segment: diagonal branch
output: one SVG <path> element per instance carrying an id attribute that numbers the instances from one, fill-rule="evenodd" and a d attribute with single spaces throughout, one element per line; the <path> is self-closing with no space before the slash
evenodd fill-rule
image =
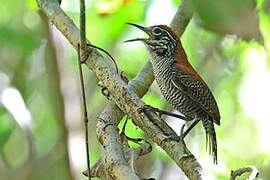
<path id="1" fill-rule="evenodd" d="M 256 178 L 257 176 L 258 178 L 259 172 L 255 166 L 247 166 L 233 171 L 231 171 L 231 175 L 230 180 L 235 180 L 236 177 L 248 172 L 252 172 L 251 173 L 248 178 L 248 179 L 245 180 L 255 180 Z"/>
<path id="2" fill-rule="evenodd" d="M 108 64 L 105 59 L 95 50 L 93 48 L 86 62 L 87 67 L 92 70 L 108 89 L 118 107 L 132 119 L 145 133 L 149 137 L 162 148 L 166 151 L 169 155 L 185 173 L 189 179 L 205 179 L 204 172 L 194 156 L 189 151 L 187 155 L 183 152 L 184 148 L 183 144 L 172 141 L 161 143 L 165 136 L 170 135 L 177 135 L 164 121 L 154 115 L 153 117 L 156 121 L 150 121 L 143 113 L 139 113 L 138 109 L 144 105 L 140 98 L 134 93 L 139 86 L 143 87 L 145 84 L 134 85 L 137 80 L 141 81 L 143 79 L 137 79 L 128 86 Z M 57 2 L 52 0 L 37 0 L 39 6 L 42 10 L 69 41 L 74 47 L 76 49 L 79 42 L 80 32 L 69 17 L 64 13 Z M 150 84 L 138 92 L 138 96 L 142 96 L 146 92 L 152 82 L 150 76 L 149 80 Z M 150 66 L 149 61 L 145 66 Z M 132 92 L 131 87 L 136 87 Z M 117 118 L 122 116 L 116 116 Z"/>

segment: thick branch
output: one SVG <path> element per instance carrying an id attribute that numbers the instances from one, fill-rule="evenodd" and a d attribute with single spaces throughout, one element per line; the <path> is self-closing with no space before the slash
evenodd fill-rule
<path id="1" fill-rule="evenodd" d="M 118 177 L 120 179 L 124 179 L 128 177 L 134 180 L 139 179 L 128 165 L 127 161 L 124 157 L 123 147 L 117 127 L 117 125 L 124 115 L 124 114 L 118 107 L 118 106 L 113 103 L 107 105 L 101 114 L 98 119 L 97 128 L 97 135 L 101 143 L 105 149 L 105 153 L 108 161 L 107 160 L 108 173 Z M 147 92 L 152 83 L 154 79 L 153 71 L 152 70 L 152 66 L 149 60 L 148 60 L 136 77 L 128 83 L 128 86 L 138 94 L 141 97 Z M 113 126 L 109 126 L 105 128 L 109 123 L 115 124 Z M 114 168 L 108 168 L 112 166 Z"/>
<path id="2" fill-rule="evenodd" d="M 115 72 L 106 62 L 102 56 L 94 50 L 93 50 L 90 55 L 87 61 L 86 60 L 86 65 L 92 70 L 108 89 L 118 107 L 125 113 L 129 115 L 133 120 L 150 138 L 167 152 L 170 156 L 178 165 L 185 173 L 189 179 L 196 179 L 196 180 L 204 178 L 204 173 L 200 165 L 192 155 L 187 156 L 183 156 L 183 146 L 179 143 L 172 141 L 161 143 L 165 136 L 170 135 L 177 135 L 164 121 L 157 117 L 154 117 L 155 121 L 150 121 L 143 113 L 139 114 L 138 109 L 144 105 L 144 104 L 140 99 L 130 88 Z M 56 26 L 70 42 L 76 49 L 79 42 L 79 31 L 74 24 L 71 19 L 67 16 L 65 14 L 59 6 L 58 4 L 51 0 L 47 1 L 37 0 L 40 7 Z M 142 96 L 145 93 L 141 93 Z M 147 89 L 150 87 L 148 85 Z"/>
<path id="3" fill-rule="evenodd" d="M 117 166 L 113 166 L 110 164 L 114 162 L 109 162 L 111 158 L 107 156 L 107 154 L 101 156 L 95 163 L 91 168 L 91 177 L 96 177 L 108 180 L 111 179 L 139 179 L 134 173 L 138 172 L 137 171 L 136 166 L 136 162 L 139 158 L 139 157 L 149 153 L 152 151 L 152 147 L 150 143 L 147 142 L 142 144 L 137 142 L 136 139 L 132 139 L 141 146 L 138 148 L 132 148 L 127 146 L 121 147 L 120 148 L 121 152 L 119 152 L 119 149 L 117 154 L 121 154 L 121 156 L 124 155 L 117 162 Z M 87 170 L 82 173 L 86 176 L 90 176 Z M 117 139 L 117 137 L 111 137 L 111 134 L 109 134 L 109 138 L 115 140 L 113 139 Z M 127 143 L 127 139 L 125 136 L 121 136 L 121 138 L 125 139 L 125 143 Z M 125 160 L 124 163 L 120 163 L 122 162 L 122 158 L 126 159 Z M 117 155 L 113 154 L 114 158 L 118 156 Z M 115 149 L 116 146 L 110 146 Z M 109 148 L 104 147 L 107 151 Z M 109 133 L 112 130 L 108 130 Z M 112 175 L 110 171 L 112 171 Z"/>
<path id="4" fill-rule="evenodd" d="M 124 157 L 124 153 L 123 148 L 124 150 L 118 131 L 117 126 L 111 125 L 109 124 L 118 120 L 116 118 L 122 114 L 122 113 L 117 106 L 107 106 L 98 119 L 97 126 L 97 134 L 98 138 L 101 138 L 99 140 L 105 149 L 106 154 L 105 152 L 107 162 L 106 165 L 107 173 L 117 177 L 117 179 L 122 180 L 128 179 L 129 180 L 139 180 L 139 179 L 128 165 L 128 164 Z M 111 119 L 111 118 L 115 118 L 116 119 Z"/>
<path id="5" fill-rule="evenodd" d="M 180 5 L 170 25 L 170 26 L 179 37 L 181 37 L 190 21 L 192 17 L 193 13 L 192 4 L 191 6 L 190 0 L 182 0 Z"/>

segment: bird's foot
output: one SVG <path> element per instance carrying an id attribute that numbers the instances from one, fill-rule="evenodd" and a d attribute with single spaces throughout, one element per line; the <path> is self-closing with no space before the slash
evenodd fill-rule
<path id="1" fill-rule="evenodd" d="M 146 111 L 150 111 L 154 113 L 160 117 L 163 115 L 167 115 L 170 116 L 186 121 L 192 121 L 193 119 L 189 117 L 181 115 L 166 111 L 158 109 L 158 108 L 153 107 L 149 105 L 145 105 L 141 108 L 139 108 L 145 112 Z"/>
<path id="2" fill-rule="evenodd" d="M 169 135 L 162 140 L 161 143 L 162 143 L 169 140 L 180 142 L 182 142 L 184 145 L 184 139 L 186 135 L 186 132 L 185 134 L 184 129 L 185 125 L 183 125 L 181 129 L 180 136 L 179 136 L 175 134 L 171 135 Z"/>
<path id="3" fill-rule="evenodd" d="M 139 108 L 139 110 L 144 112 L 149 111 L 153 112 L 154 113 L 160 117 L 161 117 L 162 114 L 161 114 L 159 109 L 151 106 L 152 105 L 146 105 L 146 103 L 143 107 Z"/>
<path id="4" fill-rule="evenodd" d="M 175 134 L 171 135 L 169 135 L 162 140 L 161 143 L 162 144 L 167 141 L 174 141 L 179 142 L 180 138 L 181 137 Z"/>

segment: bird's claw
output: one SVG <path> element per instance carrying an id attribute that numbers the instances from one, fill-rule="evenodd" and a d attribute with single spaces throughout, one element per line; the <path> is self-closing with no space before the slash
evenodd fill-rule
<path id="1" fill-rule="evenodd" d="M 180 142 L 184 143 L 184 137 L 185 139 L 184 133 L 184 129 L 185 125 L 184 125 L 181 127 L 180 136 L 174 135 L 170 135 L 164 138 L 161 142 L 161 143 L 165 143 L 163 142 L 170 140 L 178 142 Z"/>
<path id="2" fill-rule="evenodd" d="M 161 140 L 161 144 L 162 144 L 167 141 L 171 140 L 174 141 L 179 142 L 180 138 L 180 136 L 174 135 L 170 135 Z"/>
<path id="3" fill-rule="evenodd" d="M 142 113 L 146 110 L 143 109 L 143 107 L 139 107 L 141 108 L 138 108 L 138 112 L 141 113 Z"/>
<path id="4" fill-rule="evenodd" d="M 145 110 L 153 111 L 155 108 L 147 104 L 145 104 L 145 106 L 144 104 L 142 108 Z"/>
<path id="5" fill-rule="evenodd" d="M 145 104 L 143 107 L 139 108 L 139 109 L 141 112 L 150 111 L 159 116 L 160 118 L 162 114 L 161 114 L 159 109 L 154 107 L 150 105 Z"/>
<path id="6" fill-rule="evenodd" d="M 148 110 L 149 110 L 148 107 L 150 105 L 143 105 L 142 107 L 138 108 L 139 113 L 144 112 Z"/>

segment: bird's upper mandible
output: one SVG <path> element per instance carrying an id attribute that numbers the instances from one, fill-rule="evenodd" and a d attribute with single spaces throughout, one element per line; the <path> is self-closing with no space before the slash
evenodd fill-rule
<path id="1" fill-rule="evenodd" d="M 144 27 L 136 24 L 130 23 L 126 23 L 128 24 L 136 27 L 148 34 L 149 38 L 138 38 L 125 41 L 126 42 L 137 41 L 141 41 L 145 43 L 148 49 L 149 50 L 155 53 L 159 56 L 166 57 L 172 57 L 175 52 L 176 48 L 180 41 L 176 34 L 167 26 L 165 25 L 157 25 L 148 27 Z"/>

